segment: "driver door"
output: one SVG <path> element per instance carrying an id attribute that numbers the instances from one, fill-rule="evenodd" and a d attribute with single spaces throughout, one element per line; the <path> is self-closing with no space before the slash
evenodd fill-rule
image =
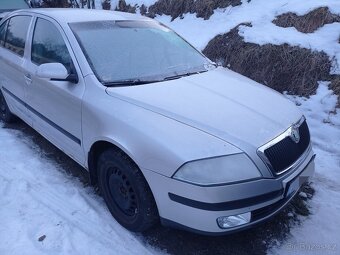
<path id="1" fill-rule="evenodd" d="M 64 33 L 59 24 L 54 21 L 44 17 L 36 17 L 34 30 L 31 36 L 30 58 L 27 62 L 25 67 L 26 71 L 25 75 L 29 81 L 27 92 L 27 102 L 29 111 L 32 112 L 33 127 L 59 148 L 65 152 L 79 163 L 83 164 L 85 159 L 82 147 L 81 115 L 82 99 L 85 86 L 78 66 L 75 66 L 76 61 L 71 48 Z M 36 73 L 38 66 L 47 63 L 62 63 L 70 73 L 78 74 L 79 81 L 77 84 L 66 81 L 54 81 L 50 79 L 37 77 Z"/>

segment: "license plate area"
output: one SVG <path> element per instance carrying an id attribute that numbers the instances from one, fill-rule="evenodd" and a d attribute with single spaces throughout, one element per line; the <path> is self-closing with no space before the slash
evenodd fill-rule
<path id="1" fill-rule="evenodd" d="M 290 197 L 292 196 L 299 190 L 300 186 L 300 180 L 299 175 L 298 177 L 294 179 L 288 183 L 287 184 L 286 188 L 285 197 Z"/>

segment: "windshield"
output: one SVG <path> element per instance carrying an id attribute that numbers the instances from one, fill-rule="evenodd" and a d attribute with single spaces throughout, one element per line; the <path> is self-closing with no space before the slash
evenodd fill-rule
<path id="1" fill-rule="evenodd" d="M 28 4 L 24 1 L 26 0 L 0 0 L 0 10 L 7 10 L 24 9 L 29 8 Z"/>
<path id="2" fill-rule="evenodd" d="M 126 82 L 132 85 L 143 84 L 143 81 L 148 82 L 152 82 L 175 78 L 182 76 L 206 71 L 212 65 L 210 61 L 174 32 L 162 25 L 154 21 L 96 21 L 92 22 L 71 23 L 70 26 L 74 33 L 86 56 L 88 61 L 97 77 L 104 85 L 121 85 Z"/>

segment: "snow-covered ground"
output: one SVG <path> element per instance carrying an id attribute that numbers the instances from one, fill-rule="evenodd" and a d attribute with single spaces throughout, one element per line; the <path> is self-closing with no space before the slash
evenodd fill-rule
<path id="1" fill-rule="evenodd" d="M 160 251 L 144 245 L 139 237 L 125 230 L 113 220 L 101 198 L 94 194 L 92 189 L 86 188 L 76 179 L 65 175 L 54 161 L 42 155 L 30 139 L 23 136 L 21 131 L 0 128 L 0 254 L 113 254 L 154 254 Z M 321 81 L 317 94 L 308 99 L 291 96 L 287 96 L 297 103 L 307 118 L 311 131 L 316 158 L 316 173 L 313 185 L 317 193 L 309 203 L 313 215 L 301 219 L 302 223 L 292 228 L 290 238 L 271 250 L 272 254 L 329 254 L 340 254 L 340 115 L 339 110 L 335 109 L 336 97 L 328 88 L 327 83 Z M 271 23 L 275 16 L 290 11 L 304 14 L 317 7 L 328 6 L 334 13 L 340 13 L 340 0 L 277 0 L 273 1 L 263 0 L 253 0 L 238 7 L 217 10 L 208 22 L 198 18 L 193 14 L 186 14 L 183 19 L 177 19 L 172 22 L 169 16 L 159 16 L 157 19 L 173 28 L 198 48 L 203 49 L 210 39 L 220 33 L 226 33 L 241 22 L 253 22 L 253 28 L 243 27 L 240 32 L 249 41 L 261 44 L 266 43 L 280 44 L 285 43 L 318 50 L 323 50 L 340 63 L 340 45 L 337 41 L 340 31 L 340 23 L 330 24 L 309 35 L 303 34 L 292 28 L 278 28 Z M 155 0 L 129 0 L 128 3 L 153 3 Z M 333 72 L 340 73 L 335 64 Z"/>
<path id="2" fill-rule="evenodd" d="M 340 114 L 338 108 L 338 114 L 334 114 L 337 97 L 328 88 L 328 84 L 324 82 L 320 84 L 316 95 L 312 96 L 308 99 L 299 97 L 287 96 L 292 100 L 298 104 L 307 118 L 311 133 L 314 151 L 317 155 L 316 160 L 316 172 L 312 185 L 316 191 L 315 195 L 309 204 L 312 214 L 305 219 L 302 219 L 302 224 L 292 228 L 291 233 L 291 237 L 283 243 L 280 247 L 273 249 L 273 254 L 340 254 L 340 169 Z"/>
<path id="3" fill-rule="evenodd" d="M 67 254 L 134 254 L 138 255 L 145 254 L 155 254 L 154 250 L 145 246 L 137 237 L 123 228 L 113 220 L 104 202 L 99 196 L 95 195 L 93 189 L 84 187 L 77 179 L 67 175 L 59 169 L 56 163 L 42 155 L 36 145 L 32 144 L 32 139 L 24 137 L 21 131 L 3 128 L 3 123 L 0 122 L 0 242 L 0 255 Z"/>

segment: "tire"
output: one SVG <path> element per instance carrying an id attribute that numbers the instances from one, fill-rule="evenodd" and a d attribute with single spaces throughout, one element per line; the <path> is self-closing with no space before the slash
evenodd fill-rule
<path id="1" fill-rule="evenodd" d="M 10 123 L 14 121 L 15 119 L 15 115 L 13 115 L 10 111 L 3 95 L 1 89 L 0 92 L 0 119 L 6 123 Z"/>
<path id="2" fill-rule="evenodd" d="M 101 193 L 113 217 L 123 226 L 127 229 L 134 232 L 142 232 L 147 230 L 153 226 L 158 222 L 159 218 L 157 207 L 151 191 L 144 177 L 136 164 L 123 152 L 115 149 L 108 149 L 99 156 L 97 167 L 98 173 L 98 185 Z"/>

